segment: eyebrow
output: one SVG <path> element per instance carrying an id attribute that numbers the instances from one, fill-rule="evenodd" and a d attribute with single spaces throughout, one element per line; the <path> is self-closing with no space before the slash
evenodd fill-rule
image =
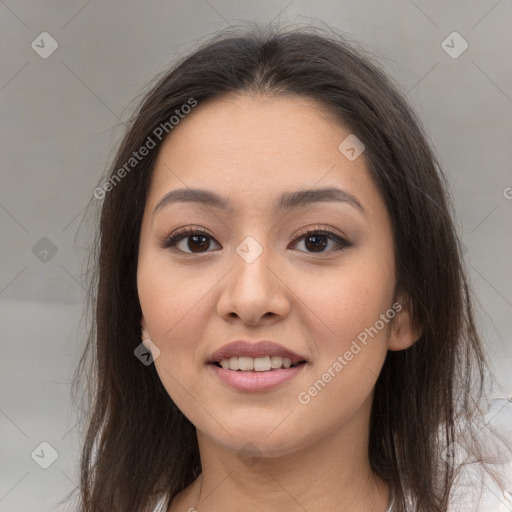
<path id="1" fill-rule="evenodd" d="M 286 210 L 321 202 L 340 202 L 349 204 L 356 208 L 365 216 L 366 212 L 361 204 L 355 196 L 341 189 L 334 187 L 304 190 L 283 193 L 277 200 L 274 208 L 279 211 Z M 154 210 L 153 217 L 166 206 L 175 203 L 201 203 L 207 206 L 231 212 L 235 211 L 229 199 L 223 197 L 214 192 L 204 189 L 181 188 L 173 190 L 164 195 L 159 201 Z"/>

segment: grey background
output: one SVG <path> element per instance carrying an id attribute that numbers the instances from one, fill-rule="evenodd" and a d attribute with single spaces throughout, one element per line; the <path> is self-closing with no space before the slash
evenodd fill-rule
<path id="1" fill-rule="evenodd" d="M 152 77 L 220 29 L 247 20 L 264 23 L 276 18 L 286 25 L 328 22 L 374 51 L 390 74 L 398 80 L 419 112 L 437 150 L 451 183 L 460 234 L 466 248 L 465 256 L 477 301 L 477 316 L 502 389 L 492 389 L 494 396 L 512 395 L 512 305 L 511 248 L 512 189 L 512 92 L 512 0 L 455 1 L 369 0 L 262 1 L 206 0 L 176 1 L 46 1 L 0 0 L 0 99 L 1 121 L 0 223 L 2 239 L 0 247 L 0 333 L 1 341 L 0 422 L 1 428 L 0 511 L 32 511 L 61 510 L 55 503 L 77 485 L 76 462 L 79 444 L 69 393 L 69 381 L 85 340 L 85 325 L 80 322 L 85 295 L 83 274 L 88 236 L 75 240 L 81 217 L 99 178 L 109 162 L 134 100 Z M 59 458 L 45 471 L 30 456 L 44 440 L 58 452 Z M 45 30 L 58 42 L 58 49 L 43 60 L 30 45 Z M 470 45 L 458 58 L 452 58 L 440 44 L 456 30 Z M 461 43 L 448 39 L 447 43 L 457 52 Z M 40 461 L 51 452 L 39 449 Z"/>

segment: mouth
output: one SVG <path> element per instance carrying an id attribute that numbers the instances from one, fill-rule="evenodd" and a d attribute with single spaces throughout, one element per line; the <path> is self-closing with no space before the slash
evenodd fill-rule
<path id="1" fill-rule="evenodd" d="M 309 363 L 305 357 L 279 344 L 269 341 L 250 342 L 245 340 L 238 340 L 222 347 L 208 357 L 206 366 L 211 370 L 213 374 L 229 387 L 238 391 L 261 392 L 273 389 L 294 378 L 300 374 Z"/>

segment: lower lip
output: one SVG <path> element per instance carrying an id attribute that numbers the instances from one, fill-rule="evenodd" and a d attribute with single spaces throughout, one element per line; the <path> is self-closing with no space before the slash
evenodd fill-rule
<path id="1" fill-rule="evenodd" d="M 239 370 L 235 371 L 222 368 L 210 363 L 207 365 L 223 382 L 236 389 L 242 391 L 257 392 L 275 388 L 282 383 L 291 379 L 299 374 L 308 363 L 303 363 L 296 366 L 285 369 L 271 370 L 262 372 L 246 371 Z"/>

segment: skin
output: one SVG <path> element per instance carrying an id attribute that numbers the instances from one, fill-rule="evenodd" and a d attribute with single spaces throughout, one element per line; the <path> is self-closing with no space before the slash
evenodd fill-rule
<path id="1" fill-rule="evenodd" d="M 350 162 L 337 147 L 351 133 L 314 101 L 296 96 L 270 96 L 234 94 L 200 104 L 171 133 L 160 150 L 149 191 L 141 229 L 137 281 L 142 313 L 143 338 L 150 338 L 160 351 L 154 365 L 171 398 L 196 427 L 204 477 L 199 504 L 197 498 L 201 476 L 174 498 L 169 510 L 227 511 L 385 511 L 389 503 L 389 487 L 372 472 L 368 458 L 369 421 L 374 386 L 388 350 L 407 349 L 421 334 L 413 329 L 403 297 L 394 295 L 396 273 L 391 223 L 386 207 L 368 172 L 363 155 Z M 298 376 L 267 392 L 248 393 L 229 388 L 205 365 L 208 355 L 228 342 L 242 338 L 251 340 L 270 339 L 304 356 L 308 363 Z M 398 300 L 403 307 L 307 405 L 298 402 L 298 394 L 308 390 L 351 346 L 357 335 L 374 324 Z M 283 192 L 333 186 L 354 194 L 365 210 L 364 214 L 348 203 L 324 202 L 275 213 L 274 201 Z M 169 191 L 183 187 L 204 188 L 229 198 L 235 210 L 228 212 L 198 203 L 172 203 L 153 215 L 156 204 Z M 328 246 L 316 252 L 311 240 L 296 237 L 303 228 L 313 231 L 324 226 L 349 241 L 351 245 L 340 251 L 334 239 L 322 239 Z M 210 238 L 203 247 L 184 237 L 175 248 L 162 248 L 159 243 L 181 227 L 202 227 Z M 246 236 L 254 237 L 264 251 L 253 263 L 247 263 L 235 250 Z M 258 448 L 253 459 L 240 458 L 240 449 L 249 442 Z"/>

